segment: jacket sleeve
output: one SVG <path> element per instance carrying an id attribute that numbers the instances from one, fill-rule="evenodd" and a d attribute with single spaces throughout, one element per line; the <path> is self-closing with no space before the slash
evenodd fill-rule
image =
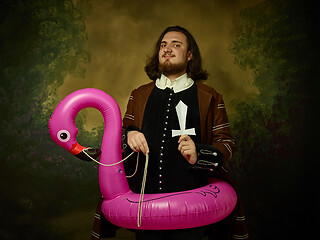
<path id="1" fill-rule="evenodd" d="M 126 155 L 127 151 L 129 155 L 130 152 L 131 154 L 131 149 L 126 149 L 130 147 L 127 146 L 127 133 L 134 130 L 137 131 L 141 131 L 137 126 L 134 110 L 135 104 L 134 102 L 135 90 L 133 90 L 130 95 L 129 100 L 127 105 L 127 109 L 125 114 L 123 118 L 122 131 L 122 148 L 126 157 L 127 153 Z"/>
<path id="2" fill-rule="evenodd" d="M 224 162 L 230 159 L 233 155 L 235 148 L 235 144 L 233 139 L 231 135 L 230 126 L 227 115 L 224 102 L 221 94 L 216 94 L 216 95 L 210 105 L 210 108 L 208 113 L 210 116 L 206 118 L 210 120 L 210 128 L 212 128 L 207 130 L 210 131 L 211 139 L 210 145 L 208 144 L 196 144 L 196 146 L 198 157 L 197 161 L 193 167 L 200 168 L 218 168 L 222 166 Z"/>
<path id="3" fill-rule="evenodd" d="M 224 162 L 232 158 L 235 149 L 235 145 L 234 140 L 231 135 L 230 125 L 228 119 L 226 111 L 224 102 L 221 94 L 218 94 L 218 95 L 213 104 L 213 113 L 212 136 L 212 146 L 220 150 Z"/>
<path id="4" fill-rule="evenodd" d="M 126 157 L 133 152 L 127 142 L 127 133 L 130 131 L 135 130 L 140 131 L 140 129 L 136 126 L 135 113 L 135 108 L 134 110 L 135 105 L 134 101 L 135 95 L 135 90 L 133 90 L 130 95 L 127 106 L 127 110 L 126 111 L 123 118 L 122 131 L 122 157 L 124 158 Z M 126 174 L 130 175 L 135 171 L 136 165 L 136 154 L 132 156 L 127 160 L 123 162 Z"/>
<path id="5" fill-rule="evenodd" d="M 128 126 L 133 125 L 134 127 L 135 123 L 134 108 L 134 91 L 132 91 L 130 95 L 129 100 L 127 105 L 127 109 L 123 118 L 123 124 L 122 126 L 124 131 Z"/>

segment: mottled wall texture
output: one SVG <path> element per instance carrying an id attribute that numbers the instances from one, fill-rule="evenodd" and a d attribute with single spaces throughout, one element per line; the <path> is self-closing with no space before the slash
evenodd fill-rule
<path id="1" fill-rule="evenodd" d="M 205 68 L 211 75 L 205 83 L 213 87 L 224 96 L 238 152 L 228 163 L 234 178 L 238 183 L 245 207 L 251 239 L 287 239 L 295 237 L 302 239 L 314 239 L 314 233 L 319 207 L 315 200 L 318 196 L 315 170 L 319 160 L 315 152 L 318 137 L 317 106 L 319 71 L 319 40 L 317 35 L 319 24 L 315 8 L 309 1 L 289 0 L 183 0 L 144 1 L 116 0 L 0 0 L 0 131 L 0 239 L 55 239 L 89 239 L 94 211 L 99 198 L 98 167 L 93 163 L 81 162 L 53 143 L 48 134 L 47 123 L 54 108 L 63 97 L 80 88 L 92 87 L 104 90 L 115 98 L 124 114 L 131 89 L 150 81 L 143 70 L 147 57 L 151 55 L 155 43 L 160 34 L 167 26 L 180 25 L 188 29 L 194 36 L 200 48 Z M 102 118 L 97 111 L 90 109 L 81 112 L 76 120 L 79 130 L 78 139 L 84 146 L 100 147 L 103 125 Z"/>

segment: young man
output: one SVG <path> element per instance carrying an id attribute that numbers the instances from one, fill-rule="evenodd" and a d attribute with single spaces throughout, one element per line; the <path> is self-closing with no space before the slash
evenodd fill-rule
<path id="1" fill-rule="evenodd" d="M 176 26 L 166 28 L 160 36 L 156 44 L 154 53 L 146 65 L 145 70 L 152 82 L 144 85 L 132 91 L 123 120 L 123 148 L 126 155 L 129 151 L 142 152 L 137 170 L 133 177 L 128 179 L 130 187 L 136 193 L 140 192 L 143 170 L 143 154 L 149 154 L 149 162 L 145 193 L 158 193 L 184 191 L 206 185 L 209 177 L 217 177 L 230 182 L 227 171 L 223 167 L 223 163 L 232 157 L 234 149 L 234 142 L 230 132 L 230 128 L 222 96 L 212 88 L 200 82 L 207 79 L 208 73 L 202 69 L 201 56 L 197 45 L 191 34 L 184 28 Z M 232 214 L 226 219 L 213 225 L 205 232 L 217 239 L 248 239 L 244 218 L 240 201 Z M 201 240 L 204 233 L 204 228 L 192 228 L 194 229 L 154 231 L 147 231 L 139 230 L 135 232 L 138 240 L 151 239 L 170 239 Z M 125 162 L 126 175 L 132 175 L 136 169 L 136 162 L 133 157 Z"/>

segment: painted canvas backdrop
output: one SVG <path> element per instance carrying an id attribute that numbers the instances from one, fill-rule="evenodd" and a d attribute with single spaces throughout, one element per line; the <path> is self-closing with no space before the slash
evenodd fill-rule
<path id="1" fill-rule="evenodd" d="M 256 0 L 222 1 L 101 1 L 70 1 L 66 0 L 46 1 L 9 1 L 1 1 L 0 56 L 1 71 L 0 100 L 1 157 L 0 178 L 0 239 L 88 239 L 99 192 L 97 165 L 81 162 L 53 143 L 48 134 L 47 123 L 54 108 L 63 97 L 77 89 L 91 87 L 102 89 L 114 97 L 119 104 L 123 115 L 131 89 L 150 81 L 143 70 L 147 56 L 151 54 L 157 38 L 168 25 L 180 25 L 190 30 L 198 43 L 206 70 L 211 74 L 205 84 L 212 86 L 224 96 L 238 151 L 229 164 L 233 176 L 238 182 L 245 207 L 249 229 L 252 239 L 271 239 L 275 237 L 306 236 L 312 237 L 315 222 L 312 216 L 317 216 L 315 168 L 318 160 L 314 153 L 318 130 L 316 119 L 317 83 L 318 75 L 317 62 L 319 54 L 315 8 L 307 1 L 264 1 Z M 99 147 L 101 141 L 102 117 L 93 110 L 84 110 L 77 118 L 79 142 L 86 146 Z"/>

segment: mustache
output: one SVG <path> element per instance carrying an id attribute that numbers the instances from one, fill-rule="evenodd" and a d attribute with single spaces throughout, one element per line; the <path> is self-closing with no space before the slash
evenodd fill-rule
<path id="1" fill-rule="evenodd" d="M 168 56 L 175 57 L 175 54 L 169 53 L 165 53 L 161 56 L 164 57 Z"/>

